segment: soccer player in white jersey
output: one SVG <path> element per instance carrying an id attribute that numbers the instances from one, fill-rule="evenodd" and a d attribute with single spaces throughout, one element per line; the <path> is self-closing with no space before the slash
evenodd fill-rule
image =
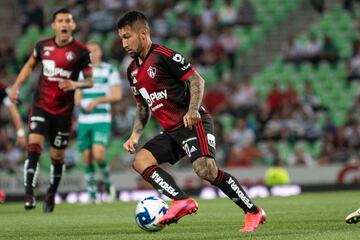
<path id="1" fill-rule="evenodd" d="M 115 194 L 110 181 L 108 164 L 105 158 L 106 152 L 106 147 L 110 137 L 111 131 L 111 103 L 121 100 L 121 94 L 120 79 L 118 71 L 109 63 L 102 62 L 102 51 L 100 45 L 94 42 L 88 42 L 87 46 L 91 53 L 91 59 L 93 66 L 94 88 L 80 90 L 76 92 L 76 104 L 80 106 L 80 111 L 78 121 L 78 136 L 79 148 L 84 162 L 87 187 L 92 203 L 96 201 L 97 185 L 95 174 L 94 162 L 97 162 L 99 169 L 100 169 L 105 190 L 112 200 Z"/>

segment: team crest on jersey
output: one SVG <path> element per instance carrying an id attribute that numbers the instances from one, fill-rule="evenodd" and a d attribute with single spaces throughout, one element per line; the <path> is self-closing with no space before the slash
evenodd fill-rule
<path id="1" fill-rule="evenodd" d="M 156 68 L 151 66 L 150 66 L 147 71 L 148 74 L 150 78 L 154 79 L 156 74 Z"/>
<path id="2" fill-rule="evenodd" d="M 45 51 L 44 54 L 44 56 L 50 56 L 50 52 L 49 51 Z"/>
<path id="3" fill-rule="evenodd" d="M 75 53 L 71 51 L 65 53 L 66 58 L 68 61 L 72 61 L 75 57 Z"/>

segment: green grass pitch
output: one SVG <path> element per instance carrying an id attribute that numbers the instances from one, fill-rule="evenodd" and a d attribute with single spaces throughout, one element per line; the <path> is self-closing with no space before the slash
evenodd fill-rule
<path id="1" fill-rule="evenodd" d="M 160 239 L 181 240 L 194 239 L 198 240 L 219 239 L 281 239 L 294 240 L 313 239 L 319 240 L 360 239 L 360 223 L 349 225 L 344 222 L 345 216 L 360 207 L 360 191 L 340 191 L 342 192 L 308 193 L 293 197 L 273 197 L 253 200 L 267 211 L 268 221 L 253 233 L 244 233 L 238 232 L 245 214 L 228 199 L 206 200 L 199 200 L 199 210 L 197 215 L 187 216 L 180 220 L 178 224 L 170 225 L 160 232 L 152 233 L 147 233 L 138 228 L 134 220 L 134 210 L 137 202 L 104 204 L 96 205 L 64 204 L 57 205 L 54 213 L 44 215 L 41 210 L 42 205 L 40 202 L 34 211 L 25 212 L 22 203 L 6 203 L 0 205 L 0 238 L 5 240 L 14 239 L 64 239 L 89 240 L 93 239 L 156 240 Z"/>

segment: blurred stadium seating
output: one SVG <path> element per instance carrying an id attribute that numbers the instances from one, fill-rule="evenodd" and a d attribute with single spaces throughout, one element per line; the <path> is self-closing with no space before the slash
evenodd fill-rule
<path id="1" fill-rule="evenodd" d="M 250 27 L 245 27 L 236 23 L 231 25 L 231 30 L 240 43 L 236 51 L 237 67 L 241 58 L 249 60 L 246 64 L 258 61 L 257 59 L 248 59 L 252 52 L 256 52 L 259 46 L 266 46 L 269 37 L 277 33 L 281 24 L 288 24 L 291 29 L 292 13 L 303 12 L 305 17 L 311 15 L 315 20 L 309 25 L 304 27 L 305 31 L 295 33 L 296 41 L 302 45 L 307 45 L 310 36 L 315 35 L 320 41 L 326 34 L 332 39 L 339 52 L 339 60 L 334 64 L 322 60 L 316 64 L 305 62 L 298 64 L 285 63 L 279 51 L 273 54 L 271 63 L 259 71 L 246 73 L 251 79 L 251 83 L 258 93 L 260 107 L 266 105 L 267 96 L 274 82 L 278 82 L 283 90 L 289 82 L 293 85 L 299 97 L 303 96 L 306 82 L 310 82 L 313 86 L 322 103 L 327 107 L 327 111 L 316 113 L 316 124 L 323 128 L 327 116 L 331 116 L 337 128 L 339 134 L 347 129 L 347 116 L 355 101 L 360 89 L 359 82 L 352 82 L 348 86 L 346 81 L 348 60 L 352 57 L 354 41 L 359 40 L 359 31 L 354 28 L 355 23 L 359 16 L 359 6 L 355 5 L 355 10 L 351 13 L 342 8 L 341 1 L 333 1 L 322 15 L 318 15 L 309 5 L 307 0 L 293 0 L 289 1 L 275 0 L 250 0 L 256 12 L 256 23 Z M 241 66 L 232 70 L 226 58 L 214 59 L 204 63 L 204 59 L 195 59 L 200 56 L 194 53 L 196 47 L 195 42 L 201 33 L 193 33 L 191 28 L 184 38 L 178 36 L 177 24 L 188 19 L 190 22 L 203 15 L 205 10 L 206 1 L 188 1 L 170 1 L 160 4 L 164 13 L 166 23 L 169 27 L 169 37 L 156 39 L 167 46 L 184 54 L 191 60 L 206 80 L 207 87 L 219 82 L 225 85 L 230 84 L 229 89 L 239 84 L 242 80 L 239 76 L 243 76 Z M 81 10 L 80 19 L 75 19 L 80 22 L 77 37 L 84 41 L 93 40 L 102 44 L 106 59 L 121 69 L 125 58 L 121 53 L 116 56 L 114 46 L 118 45 L 116 30 L 104 32 L 96 32 L 86 27 L 92 4 L 101 4 L 102 8 L 108 8 L 115 19 L 128 9 L 135 8 L 146 11 L 152 24 L 160 16 L 159 9 L 147 9 L 147 4 L 139 0 L 134 2 L 132 6 L 121 4 L 111 7 L 100 0 L 93 0 L 89 6 L 82 5 L 81 1 L 72 9 Z M 13 41 L 15 53 L 16 64 L 6 64 L 2 67 L 6 69 L 8 77 L 13 79 L 33 48 L 35 42 L 39 39 L 52 36 L 52 29 L 48 26 L 42 30 L 37 26 L 31 24 Z M 305 151 L 310 154 L 317 164 L 325 164 L 318 160 L 324 149 L 324 131 L 322 135 L 313 141 L 309 141 L 299 138 L 292 142 L 287 138 L 276 139 L 276 147 L 284 164 L 294 153 L 297 145 L 303 144 Z M 128 135 L 115 127 L 113 139 L 108 149 L 108 158 L 114 162 L 112 166 L 114 171 L 120 171 L 129 167 L 128 155 L 122 150 L 122 144 Z M 228 110 L 214 115 L 219 121 L 224 129 L 224 136 L 226 149 L 232 149 L 232 145 L 226 142 L 227 137 L 232 131 L 238 115 L 231 112 L 230 105 Z M 253 124 L 257 133 L 256 141 L 252 144 L 254 148 L 259 149 L 261 144 L 268 140 L 261 135 L 262 127 L 267 125 L 259 119 L 258 112 L 252 112 L 245 116 L 249 125 Z M 21 94 L 24 103 L 20 108 L 24 120 L 27 121 L 27 115 L 34 89 L 37 80 L 33 79 L 25 84 Z M 51 11 L 59 6 L 59 1 L 43 1 L 42 8 L 46 16 L 46 24 L 51 21 Z M 144 141 L 154 135 L 160 129 L 155 121 L 151 121 L 144 134 Z M 343 163 L 354 161 L 355 154 L 360 146 L 343 146 L 350 152 Z M 68 158 L 74 160 L 75 169 L 80 170 L 81 162 L 79 154 L 73 151 Z M 1 130 L 11 134 L 8 118 L 2 114 L 0 118 L 5 127 Z M 214 0 L 212 10 L 216 13 L 224 7 L 224 1 Z M 215 22 L 213 26 L 215 33 L 212 40 L 216 40 L 220 33 L 221 26 Z M 42 156 L 42 169 L 48 169 L 47 153 Z M 232 7 L 237 10 L 241 7 L 242 2 L 233 0 Z M 266 165 L 272 164 L 257 158 L 254 164 Z M 76 135 L 72 141 L 71 149 L 77 150 Z M 231 74 L 231 83 L 225 81 L 223 76 Z M 224 159 L 220 161 L 226 166 L 229 157 L 225 154 Z M 126 87 L 124 80 L 125 94 L 132 95 Z M 125 104 L 120 107 L 132 108 L 131 104 Z M 184 13 L 186 17 L 180 17 L 179 13 Z M 287 39 L 281 39 L 283 43 Z"/>

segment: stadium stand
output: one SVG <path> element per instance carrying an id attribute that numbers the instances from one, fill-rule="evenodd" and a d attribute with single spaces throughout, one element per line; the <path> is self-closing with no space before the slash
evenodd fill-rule
<path id="1" fill-rule="evenodd" d="M 326 119 L 330 118 L 335 123 L 337 141 L 342 131 L 351 132 L 348 126 L 348 111 L 352 109 L 360 89 L 359 83 L 354 81 L 346 85 L 347 63 L 353 52 L 353 43 L 359 35 L 354 29 L 354 24 L 359 16 L 355 16 L 342 8 L 339 3 L 334 3 L 307 28 L 305 32 L 296 33 L 295 40 L 304 50 L 309 43 L 310 36 L 314 36 L 323 45 L 323 39 L 327 36 L 331 39 L 338 52 L 339 58 L 334 62 L 317 59 L 314 63 L 305 58 L 296 64 L 284 63 L 280 50 L 271 56 L 271 64 L 257 72 L 247 72 L 250 76 L 252 85 L 258 94 L 258 109 L 245 114 L 246 124 L 255 132 L 256 138 L 251 147 L 260 153 L 259 157 L 254 157 L 249 164 L 258 165 L 271 165 L 275 156 L 266 155 L 271 150 L 269 146 L 274 143 L 284 164 L 294 156 L 295 150 L 302 148 L 309 153 L 315 164 L 325 164 L 326 153 L 325 148 L 328 140 L 325 130 Z M 259 46 L 266 46 L 270 37 L 277 33 L 278 27 L 287 24 L 292 15 L 306 10 L 305 14 L 313 14 L 308 8 L 304 8 L 305 0 L 282 1 L 251 0 L 255 16 L 255 23 L 248 26 L 241 25 L 235 20 L 224 19 L 215 23 L 203 16 L 215 16 L 225 9 L 224 1 L 217 0 L 208 6 L 210 1 L 168 1 L 149 8 L 140 1 L 133 1 L 135 5 L 122 4 L 110 6 L 99 0 L 87 5 L 76 3 L 73 7 L 79 28 L 77 37 L 84 41 L 89 39 L 102 43 L 106 59 L 114 63 L 120 68 L 127 60 L 122 51 L 118 49 L 118 40 L 115 31 L 95 31 L 90 22 L 88 12 L 99 7 L 115 17 L 127 10 L 135 7 L 147 13 L 152 24 L 159 26 L 155 39 L 174 49 L 186 54 L 206 80 L 207 88 L 215 84 L 222 84 L 228 95 L 236 94 L 235 90 L 242 81 L 239 76 L 243 76 L 241 64 L 254 64 L 258 59 L 252 59 Z M 283 123 L 291 125 L 287 132 L 279 132 L 277 136 L 264 136 L 264 131 L 269 125 L 274 115 L 267 107 L 268 96 L 274 82 L 278 83 L 282 92 L 289 85 L 294 87 L 297 97 L 298 111 L 290 112 L 287 107 L 280 113 Z M 34 43 L 40 38 L 44 38 L 52 35 L 51 27 L 40 30 L 37 26 L 31 25 L 13 41 L 16 51 L 14 55 L 17 64 L 4 64 L 7 74 L 10 78 L 15 76 L 19 67 L 30 53 Z M 120 122 L 118 127 L 115 123 L 113 140 L 108 151 L 108 158 L 113 160 L 112 170 L 122 170 L 128 168 L 129 161 L 121 146 L 126 136 Z M 215 117 L 222 125 L 224 142 L 220 150 L 224 152 L 242 153 L 234 150 L 235 146 L 227 141 L 240 112 L 234 112 L 231 101 L 222 112 L 216 113 Z M 238 42 L 235 53 L 236 67 L 232 70 L 231 65 L 224 56 L 224 49 L 215 45 L 224 26 L 229 27 Z M 305 94 L 305 87 L 308 83 L 312 86 L 314 93 L 319 99 L 319 106 L 324 107 L 318 111 L 313 109 L 309 112 L 303 101 Z M 25 122 L 35 80 L 27 81 L 21 94 L 24 103 L 20 108 Z M 146 130 L 144 141 L 161 129 L 153 120 Z M 58 1 L 46 1 L 43 7 L 46 14 L 57 8 Z M 69 157 L 69 165 L 74 164 L 76 169 L 82 165 L 78 155 L 72 152 Z M 238 12 L 241 7 L 241 1 L 230 1 L 234 10 Z M 225 165 L 233 160 L 225 154 L 219 161 Z M 344 147 L 348 149 L 350 157 L 355 148 L 344 142 Z M 126 101 L 131 101 L 131 94 L 124 81 L 125 94 L 130 96 Z M 2 122 L 9 123 L 9 119 L 3 113 L 0 118 Z M 12 134 L 8 123 L 5 128 L 0 130 Z M 349 157 L 339 160 L 333 159 L 329 163 L 339 161 L 347 162 Z M 76 136 L 73 137 L 72 149 L 76 149 Z M 121 108 L 129 108 L 132 104 L 123 104 Z M 46 161 L 40 161 L 45 163 L 41 169 L 47 169 Z M 251 61 L 239 63 L 243 58 Z M 49 22 L 51 16 L 47 15 L 45 20 Z"/>

